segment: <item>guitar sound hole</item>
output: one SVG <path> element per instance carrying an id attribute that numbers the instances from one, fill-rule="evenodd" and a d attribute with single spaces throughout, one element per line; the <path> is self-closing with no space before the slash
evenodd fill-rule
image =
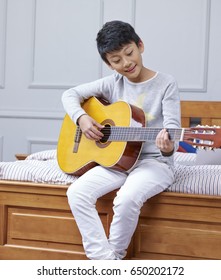
<path id="1" fill-rule="evenodd" d="M 111 133 L 111 126 L 108 124 L 107 123 L 103 129 L 101 129 L 101 131 L 104 135 L 100 141 L 102 144 L 106 143 L 108 140 Z"/>

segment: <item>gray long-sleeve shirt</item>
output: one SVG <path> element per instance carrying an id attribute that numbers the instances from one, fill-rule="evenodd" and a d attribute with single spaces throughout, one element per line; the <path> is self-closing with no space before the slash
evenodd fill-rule
<path id="1" fill-rule="evenodd" d="M 133 83 L 123 76 L 117 73 L 111 75 L 95 81 L 74 87 L 64 92 L 62 98 L 64 109 L 75 123 L 80 116 L 86 112 L 81 108 L 81 103 L 92 96 L 101 97 L 112 103 L 122 100 L 143 109 L 146 117 L 146 126 L 151 127 L 174 128 L 180 128 L 180 99 L 177 84 L 174 78 L 170 75 L 159 72 L 157 72 L 154 77 L 146 81 L 139 83 Z M 156 142 L 145 142 L 140 156 L 141 158 L 152 157 L 161 157 L 161 159 L 169 164 L 172 164 L 172 157 L 163 157 L 161 153 L 154 143 Z"/>

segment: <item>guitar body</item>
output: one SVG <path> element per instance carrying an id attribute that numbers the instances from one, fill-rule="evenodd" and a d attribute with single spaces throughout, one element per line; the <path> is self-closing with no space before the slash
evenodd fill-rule
<path id="1" fill-rule="evenodd" d="M 133 167 L 137 160 L 141 151 L 142 145 L 143 142 L 111 141 L 93 141 L 88 139 L 79 131 L 79 127 L 75 125 L 68 115 L 66 115 L 63 122 L 60 133 L 57 150 L 57 157 L 60 168 L 66 173 L 80 176 L 93 167 L 99 165 L 121 171 L 126 171 Z M 87 114 L 106 127 L 118 126 L 123 127 L 130 127 L 133 121 L 141 127 L 145 127 L 145 116 L 142 109 L 132 106 L 125 102 L 121 101 L 111 104 L 105 104 L 94 97 L 92 97 L 84 102 L 82 106 Z M 80 134 L 79 138 L 76 142 L 76 136 Z"/>

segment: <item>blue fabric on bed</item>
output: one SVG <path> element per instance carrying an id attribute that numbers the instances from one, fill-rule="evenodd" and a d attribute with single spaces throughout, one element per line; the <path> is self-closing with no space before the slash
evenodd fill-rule
<path id="1" fill-rule="evenodd" d="M 195 148 L 189 144 L 185 142 L 181 141 L 180 140 L 179 145 L 178 152 L 192 153 L 196 153 L 196 148 Z"/>

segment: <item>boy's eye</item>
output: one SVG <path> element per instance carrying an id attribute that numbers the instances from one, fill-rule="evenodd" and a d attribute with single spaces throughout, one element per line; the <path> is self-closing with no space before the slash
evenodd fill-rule
<path id="1" fill-rule="evenodd" d="M 114 61 L 112 62 L 116 64 L 120 62 L 120 59 L 116 60 L 112 60 Z"/>
<path id="2" fill-rule="evenodd" d="M 133 50 L 128 53 L 127 54 L 128 56 L 132 55 L 133 51 Z"/>

